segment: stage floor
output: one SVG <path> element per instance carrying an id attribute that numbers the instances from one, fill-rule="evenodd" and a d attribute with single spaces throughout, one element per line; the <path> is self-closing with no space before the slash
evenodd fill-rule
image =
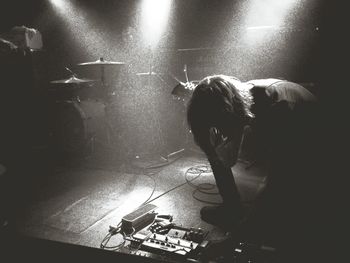
<path id="1" fill-rule="evenodd" d="M 90 247 L 99 248 L 102 240 L 108 234 L 109 226 L 116 226 L 124 216 L 131 212 L 148 200 L 158 208 L 154 211 L 159 214 L 172 215 L 175 223 L 181 226 L 199 228 L 209 232 L 207 239 L 216 239 L 224 236 L 225 232 L 217 227 L 208 224 L 200 219 L 200 209 L 208 203 L 220 203 L 221 199 L 219 195 L 203 194 L 197 191 L 195 187 L 201 184 L 208 188 L 214 187 L 208 192 L 217 193 L 213 176 L 210 171 L 210 167 L 204 155 L 197 152 L 185 151 L 167 160 L 154 156 L 136 158 L 128 163 L 111 165 L 107 164 L 102 165 L 91 157 L 76 165 L 58 167 L 35 194 L 34 198 L 27 204 L 17 223 L 16 227 L 19 232 L 27 236 Z M 266 174 L 259 166 L 253 166 L 247 170 L 247 163 L 239 162 L 232 170 L 243 201 L 249 206 L 265 183 Z M 117 241 L 111 240 L 111 245 Z"/>

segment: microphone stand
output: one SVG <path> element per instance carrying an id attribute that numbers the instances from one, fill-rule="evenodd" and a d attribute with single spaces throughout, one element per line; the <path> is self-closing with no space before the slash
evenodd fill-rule
<path id="1" fill-rule="evenodd" d="M 73 77 L 77 77 L 77 74 L 72 71 L 72 70 L 67 67 L 65 67 L 66 70 L 71 73 Z"/>
<path id="2" fill-rule="evenodd" d="M 190 143 L 190 137 L 189 139 L 190 134 L 190 130 L 187 127 L 186 123 L 186 119 L 185 118 L 182 122 L 182 125 L 185 132 L 186 132 L 185 137 L 185 147 L 175 151 L 167 155 L 167 157 L 163 159 L 169 162 L 169 159 L 170 157 L 178 155 L 182 153 L 186 153 L 188 150 L 192 150 L 196 151 L 193 149 L 191 149 L 186 146 L 187 145 Z M 185 88 L 192 84 L 189 80 L 187 70 L 187 66 L 185 63 L 183 71 L 185 73 L 185 77 L 186 81 L 185 83 L 181 81 L 173 75 L 170 72 L 169 74 L 172 78 L 176 80 L 183 88 Z M 182 99 L 184 108 L 183 113 L 185 114 L 183 114 L 185 117 L 186 99 Z M 174 160 L 181 158 L 179 157 Z"/>
<path id="3" fill-rule="evenodd" d="M 189 80 L 187 72 L 187 66 L 185 63 L 184 68 L 184 70 L 183 70 L 185 74 L 186 82 L 187 84 L 189 81 Z"/>
<path id="4" fill-rule="evenodd" d="M 185 117 L 184 120 L 182 121 L 182 125 L 185 132 L 185 147 L 179 150 L 174 153 L 175 154 L 179 153 L 184 152 L 184 153 L 190 151 L 198 153 L 202 153 L 201 149 L 197 151 L 197 150 L 191 147 L 187 147 L 190 143 L 190 136 L 191 132 L 189 128 L 188 128 L 186 124 L 187 124 Z M 184 89 L 188 89 L 187 88 L 192 90 L 193 88 L 194 83 L 189 81 L 188 73 L 187 69 L 187 65 L 185 63 L 184 67 L 183 72 L 184 70 L 186 82 L 184 83 L 178 80 L 174 77 L 173 78 L 177 80 Z M 186 108 L 188 100 L 187 101 L 185 96 L 182 100 L 183 101 L 184 111 L 183 109 L 184 116 L 186 116 Z"/>

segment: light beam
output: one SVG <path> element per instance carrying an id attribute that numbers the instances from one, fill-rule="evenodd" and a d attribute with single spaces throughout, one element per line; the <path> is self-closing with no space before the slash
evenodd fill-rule
<path id="1" fill-rule="evenodd" d="M 63 9 L 65 8 L 65 1 L 63 0 L 50 0 L 50 1 L 56 8 Z"/>
<path id="2" fill-rule="evenodd" d="M 172 2 L 171 0 L 143 0 L 142 5 L 142 10 L 141 25 L 142 31 L 144 38 L 145 43 L 151 47 L 155 47 L 161 39 L 162 35 L 166 28 L 168 21 L 170 11 Z"/>

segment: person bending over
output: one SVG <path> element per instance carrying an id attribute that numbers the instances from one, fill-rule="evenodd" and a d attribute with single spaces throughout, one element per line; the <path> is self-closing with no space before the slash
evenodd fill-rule
<path id="1" fill-rule="evenodd" d="M 187 120 L 195 141 L 205 153 L 211 166 L 218 190 L 223 200 L 222 204 L 218 206 L 206 206 L 201 209 L 201 218 L 208 223 L 217 225 L 231 232 L 238 228 L 241 232 L 245 228 L 245 235 L 249 236 L 248 231 L 252 232 L 260 239 L 269 239 L 280 244 L 284 241 L 292 242 L 299 238 L 296 233 L 307 233 L 312 231 L 310 220 L 315 219 L 313 213 L 319 205 L 320 188 L 316 184 L 322 178 L 317 178 L 321 169 L 320 160 L 322 149 L 320 142 L 323 139 L 320 124 L 318 101 L 314 95 L 299 84 L 280 79 L 260 79 L 243 82 L 231 76 L 221 75 L 214 75 L 203 78 L 195 88 L 187 106 Z M 268 169 L 267 182 L 263 192 L 256 198 L 254 214 L 247 218 L 245 214 L 231 169 L 237 162 L 245 126 L 249 126 L 255 140 L 254 148 L 259 160 L 263 160 Z"/>

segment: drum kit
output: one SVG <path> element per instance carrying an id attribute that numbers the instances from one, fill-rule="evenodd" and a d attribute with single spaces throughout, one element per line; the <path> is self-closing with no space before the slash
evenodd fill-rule
<path id="1" fill-rule="evenodd" d="M 110 145 L 110 134 L 108 122 L 106 115 L 106 107 L 109 101 L 108 97 L 112 95 L 108 92 L 108 88 L 105 79 L 105 67 L 114 67 L 119 68 L 125 65 L 125 62 L 107 61 L 100 57 L 97 61 L 86 62 L 77 64 L 78 67 L 90 68 L 93 70 L 100 71 L 100 79 L 94 79 L 80 78 L 71 70 L 66 66 L 66 70 L 72 74 L 69 78 L 50 81 L 51 86 L 50 90 L 55 92 L 55 117 L 53 129 L 53 133 L 55 138 L 55 142 L 62 152 L 75 154 L 80 153 L 83 148 L 89 145 L 89 150 L 91 154 L 94 152 L 96 141 L 101 138 L 105 139 L 104 145 Z M 102 100 L 93 98 L 81 99 L 79 95 L 79 91 L 95 86 L 96 84 L 100 85 L 102 96 Z M 60 96 L 56 94 L 65 94 Z"/>
<path id="2" fill-rule="evenodd" d="M 50 81 L 51 87 L 49 88 L 57 93 L 63 92 L 68 95 L 59 99 L 55 98 L 55 103 L 56 107 L 53 132 L 57 144 L 61 151 L 75 154 L 88 147 L 88 151 L 93 154 L 95 150 L 96 142 L 100 142 L 108 148 L 112 146 L 111 136 L 113 133 L 112 128 L 108 118 L 108 107 L 111 103 L 111 98 L 114 94 L 110 90 L 106 82 L 106 67 L 118 70 L 127 64 L 123 62 L 104 60 L 102 57 L 95 61 L 81 63 L 77 64 L 78 67 L 91 69 L 99 74 L 99 79 L 80 78 L 66 66 L 66 70 L 71 74 L 69 78 Z M 189 94 L 193 89 L 195 82 L 189 82 L 186 71 L 186 83 L 181 82 L 174 76 L 169 73 L 167 74 L 180 83 L 172 90 L 172 95 L 178 99 L 182 99 Z M 85 89 L 96 86 L 97 83 L 102 95 L 102 99 L 90 98 L 81 99 L 77 92 Z M 164 74 L 151 71 L 136 73 L 137 77 L 148 77 L 149 79 L 154 76 L 160 79 Z"/>
<path id="3" fill-rule="evenodd" d="M 105 79 L 105 68 L 111 66 L 116 67 L 120 67 L 125 65 L 125 63 L 123 62 L 108 61 L 104 60 L 101 56 L 97 61 L 87 62 L 77 64 L 77 66 L 81 67 L 85 67 L 91 68 L 94 70 L 100 70 L 100 80 L 90 79 L 78 78 L 76 74 L 71 70 L 67 67 L 66 66 L 66 70 L 70 72 L 71 76 L 67 79 L 54 80 L 49 83 L 53 84 L 59 84 L 60 86 L 59 88 L 78 89 L 88 86 L 90 86 L 99 81 L 102 87 L 102 91 L 105 92 L 107 91 L 107 85 Z M 108 93 L 103 95 L 108 96 Z"/>

